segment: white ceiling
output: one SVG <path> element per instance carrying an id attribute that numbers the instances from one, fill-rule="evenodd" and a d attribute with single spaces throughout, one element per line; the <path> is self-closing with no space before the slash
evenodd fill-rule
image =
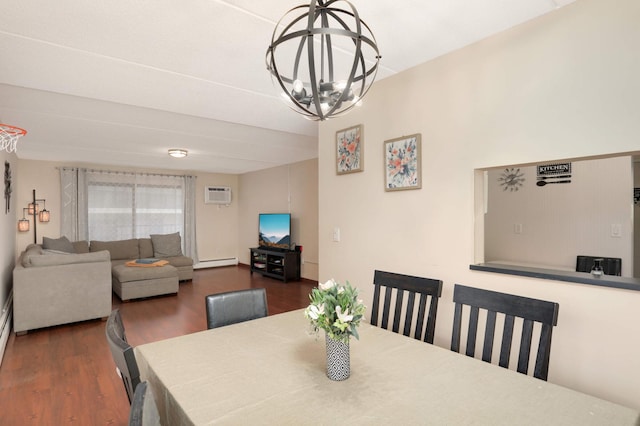
<path id="1" fill-rule="evenodd" d="M 59 0 L 0 0 L 0 122 L 25 128 L 29 132 L 18 144 L 18 157 L 24 159 L 77 162 L 222 173 L 243 173 L 317 157 L 317 124 L 291 111 L 279 98 L 265 65 L 265 54 L 277 22 L 290 8 L 307 2 L 303 0 L 115 0 L 103 1 Z M 350 0 L 375 35 L 382 58 L 377 81 L 561 7 L 576 0 L 404 0 L 396 2 L 377 0 Z M 184 159 L 169 158 L 168 148 L 187 148 L 190 155 Z"/>

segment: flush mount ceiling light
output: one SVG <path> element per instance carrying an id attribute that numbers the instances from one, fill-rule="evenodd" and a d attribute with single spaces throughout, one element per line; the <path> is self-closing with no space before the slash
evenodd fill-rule
<path id="1" fill-rule="evenodd" d="M 169 149 L 168 152 L 169 155 L 176 158 L 183 158 L 187 156 L 188 155 L 188 151 L 185 149 Z"/>
<path id="2" fill-rule="evenodd" d="M 374 36 L 369 28 L 360 18 L 356 9 L 350 2 L 343 0 L 312 0 L 309 5 L 299 5 L 288 11 L 278 23 L 273 33 L 272 40 L 266 54 L 267 69 L 271 72 L 273 83 L 282 91 L 288 106 L 297 112 L 312 120 L 323 120 L 343 114 L 357 105 L 370 88 L 375 78 L 380 57 Z M 335 6 L 341 2 L 345 6 Z"/>

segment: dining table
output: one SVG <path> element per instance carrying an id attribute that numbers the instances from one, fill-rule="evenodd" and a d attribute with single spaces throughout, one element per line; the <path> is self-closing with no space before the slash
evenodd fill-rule
<path id="1" fill-rule="evenodd" d="M 358 328 L 359 339 L 350 338 L 350 376 L 344 381 L 331 381 L 326 374 L 325 333 L 315 334 L 301 309 L 258 319 L 141 345 L 134 349 L 141 377 L 150 383 L 163 425 L 341 425 L 396 425 L 640 425 L 640 413 L 633 409 L 501 367 L 365 323 Z"/>

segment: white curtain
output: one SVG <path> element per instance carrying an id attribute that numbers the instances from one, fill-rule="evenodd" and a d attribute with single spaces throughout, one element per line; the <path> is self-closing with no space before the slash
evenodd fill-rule
<path id="1" fill-rule="evenodd" d="M 196 176 L 184 176 L 185 186 L 185 191 L 184 238 L 184 245 L 185 255 L 192 258 L 194 261 L 194 265 L 199 260 L 197 251 L 196 232 L 196 198 L 195 194 L 196 190 Z"/>
<path id="2" fill-rule="evenodd" d="M 78 192 L 78 168 L 65 167 L 60 169 L 61 205 L 61 235 L 66 237 L 73 241 L 85 239 L 86 235 L 79 231 L 79 222 Z"/>
<path id="3" fill-rule="evenodd" d="M 182 238 L 184 254 L 191 257 L 197 262 L 195 231 L 195 177 L 158 174 L 150 174 L 67 168 L 62 168 L 61 177 L 63 220 L 61 230 L 70 240 L 90 240 L 109 241 L 136 238 L 147 238 L 152 234 L 164 234 L 179 232 Z"/>

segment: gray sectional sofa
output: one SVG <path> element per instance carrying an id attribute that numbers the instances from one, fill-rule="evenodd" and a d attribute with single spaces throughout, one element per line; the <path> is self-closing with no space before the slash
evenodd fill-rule
<path id="1" fill-rule="evenodd" d="M 28 330 L 98 318 L 107 318 L 111 311 L 112 303 L 111 264 L 107 251 L 78 254 L 67 254 L 44 251 L 40 245 L 31 244 L 21 255 L 13 271 L 13 308 L 14 330 L 17 334 L 25 334 Z"/>
<path id="2" fill-rule="evenodd" d="M 45 237 L 42 245 L 30 244 L 20 256 L 13 272 L 14 312 L 14 331 L 19 335 L 29 330 L 39 328 L 98 318 L 107 318 L 111 311 L 112 291 L 123 301 L 178 292 L 179 281 L 191 280 L 193 276 L 193 259 L 182 254 L 180 246 L 180 236 L 176 234 L 154 235 L 148 238 L 113 241 L 80 241 L 71 243 L 64 237 L 54 240 Z M 166 265 L 156 266 L 146 264 L 126 265 L 138 259 L 159 259 Z"/>
<path id="3" fill-rule="evenodd" d="M 124 301 L 137 298 L 178 292 L 178 282 L 193 279 L 193 260 L 189 257 L 182 255 L 180 239 L 178 234 L 169 234 L 167 235 L 153 235 L 149 238 L 132 239 L 116 241 L 91 241 L 88 247 L 88 252 L 108 251 L 111 258 L 113 291 Z M 164 266 L 127 266 L 127 262 L 137 259 L 148 259 L 153 258 L 169 262 Z"/>

